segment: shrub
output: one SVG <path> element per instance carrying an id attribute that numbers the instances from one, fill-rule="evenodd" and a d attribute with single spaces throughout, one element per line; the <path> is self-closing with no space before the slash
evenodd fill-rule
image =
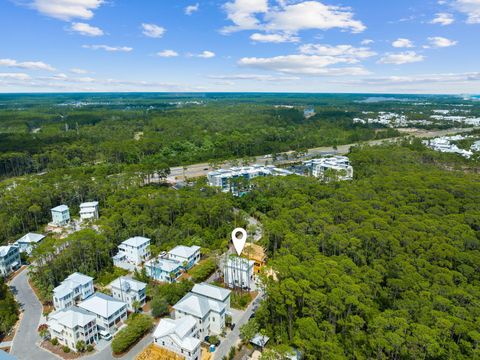
<path id="1" fill-rule="evenodd" d="M 142 314 L 137 314 L 128 321 L 127 327 L 119 331 L 112 341 L 112 351 L 116 354 L 120 354 L 124 352 L 130 348 L 134 344 L 147 332 L 153 327 L 153 320 L 150 316 Z"/>
<path id="2" fill-rule="evenodd" d="M 59 343 L 57 338 L 52 338 L 50 341 L 52 345 L 56 346 Z"/>
<path id="3" fill-rule="evenodd" d="M 213 335 L 209 337 L 209 343 L 214 345 L 217 346 L 220 344 L 220 341 L 218 337 L 214 335 Z"/>
<path id="4" fill-rule="evenodd" d="M 192 268 L 187 272 L 192 276 L 192 280 L 196 283 L 204 281 L 215 271 L 216 265 L 213 259 L 208 259 Z"/>
<path id="5" fill-rule="evenodd" d="M 92 344 L 88 344 L 86 347 L 86 351 L 88 352 L 92 352 L 94 350 L 94 346 Z"/>
<path id="6" fill-rule="evenodd" d="M 86 344 L 85 341 L 81 340 L 78 340 L 76 344 L 76 348 L 78 352 L 84 352 L 86 348 Z"/>
<path id="7" fill-rule="evenodd" d="M 68 353 L 70 352 L 70 348 L 68 346 L 64 345 L 62 348 L 62 349 L 64 353 Z"/>
<path id="8" fill-rule="evenodd" d="M 161 297 L 157 295 L 153 299 L 151 303 L 151 307 L 152 315 L 156 318 L 163 316 L 168 314 L 168 304 L 165 298 Z"/>

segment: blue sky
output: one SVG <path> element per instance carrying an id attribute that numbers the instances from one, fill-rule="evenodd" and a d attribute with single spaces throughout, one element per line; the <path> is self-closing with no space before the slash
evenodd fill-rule
<path id="1" fill-rule="evenodd" d="M 400 1 L 386 0 L 209 0 L 5 0 L 0 3 L 0 92 L 129 91 L 257 91 L 302 92 L 478 93 L 480 83 L 480 0 L 404 0 Z"/>

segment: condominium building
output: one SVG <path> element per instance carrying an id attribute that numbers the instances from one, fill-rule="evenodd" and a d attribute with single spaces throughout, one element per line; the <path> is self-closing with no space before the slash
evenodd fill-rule
<path id="1" fill-rule="evenodd" d="M 67 277 L 62 283 L 53 290 L 53 301 L 55 310 L 59 310 L 73 306 L 78 301 L 84 300 L 91 296 L 94 292 L 93 281 L 92 277 L 76 272 Z"/>
<path id="2" fill-rule="evenodd" d="M 317 178 L 324 180 L 351 180 L 353 177 L 353 168 L 350 164 L 348 157 L 342 156 L 335 156 L 331 157 L 327 157 L 309 160 L 302 163 L 307 169 L 311 175 Z M 328 174 L 329 171 L 332 174 Z"/>
<path id="3" fill-rule="evenodd" d="M 47 323 L 51 338 L 57 338 L 60 344 L 67 346 L 73 351 L 77 351 L 76 347 L 77 341 L 83 341 L 87 344 L 92 344 L 98 342 L 98 332 L 95 315 L 87 311 L 76 306 L 74 306 L 56 311 L 48 315 Z"/>
<path id="4" fill-rule="evenodd" d="M 210 172 L 207 175 L 209 186 L 218 187 L 224 192 L 231 192 L 238 195 L 240 193 L 246 190 L 245 187 L 240 184 L 243 181 L 247 182 L 246 186 L 248 189 L 248 182 L 256 177 L 273 176 L 285 176 L 293 174 L 290 171 L 278 168 L 272 165 L 269 166 L 257 165 L 245 167 L 233 167 L 227 170 L 225 168 Z"/>

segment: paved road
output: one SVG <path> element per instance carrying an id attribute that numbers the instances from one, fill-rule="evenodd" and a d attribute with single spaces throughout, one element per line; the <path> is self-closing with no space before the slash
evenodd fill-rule
<path id="1" fill-rule="evenodd" d="M 28 282 L 27 270 L 25 269 L 12 280 L 10 284 L 14 289 L 16 299 L 24 310 L 20 324 L 15 336 L 11 350 L 11 354 L 20 360 L 30 360 L 34 359 L 45 360 L 57 360 L 55 356 L 39 348 L 36 343 L 40 341 L 37 330 L 42 312 L 42 306 L 30 286 Z"/>
<path id="2" fill-rule="evenodd" d="M 221 342 L 219 346 L 214 353 L 213 359 L 217 360 L 221 359 L 228 354 L 232 346 L 236 346 L 240 338 L 240 327 L 246 323 L 247 323 L 250 317 L 254 312 L 253 308 L 257 303 L 263 295 L 260 291 L 256 298 L 250 304 L 245 311 L 241 318 L 237 322 L 233 331 L 230 332 L 225 339 Z"/>
<path id="3" fill-rule="evenodd" d="M 171 172 L 169 177 L 172 181 L 175 179 L 180 180 L 184 180 L 184 175 L 188 178 L 195 178 L 208 175 L 207 174 L 211 169 L 208 163 L 201 163 L 186 166 L 186 170 L 181 166 L 170 168 Z M 406 129 L 396 129 L 408 135 L 409 135 L 421 138 L 430 138 L 470 131 L 477 128 L 454 128 L 456 129 L 438 130 Z M 333 153 L 344 154 L 348 153 L 351 147 L 359 144 L 355 143 L 353 144 L 339 145 L 336 150 L 332 147 L 323 147 L 313 148 L 308 150 L 308 155 L 321 155 L 327 153 Z M 266 158 L 264 155 L 255 157 L 255 163 L 264 165 L 267 161 L 272 164 L 272 158 Z M 397 138 L 391 138 L 393 139 L 375 140 L 365 142 L 365 144 L 373 145 L 377 145 L 385 141 L 399 139 Z M 232 166 L 230 162 L 227 161 L 219 165 L 220 167 L 226 169 Z M 292 154 L 294 151 L 290 151 L 286 154 Z M 276 162 L 276 164 L 281 164 L 281 162 Z M 237 160 L 241 163 L 241 159 Z"/>

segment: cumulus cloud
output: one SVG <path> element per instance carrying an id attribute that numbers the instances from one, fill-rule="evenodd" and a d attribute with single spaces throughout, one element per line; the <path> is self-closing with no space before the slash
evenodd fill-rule
<path id="1" fill-rule="evenodd" d="M 227 14 L 227 18 L 234 24 L 221 29 L 223 33 L 227 33 L 244 30 L 264 30 L 272 32 L 295 33 L 302 30 L 312 29 L 325 30 L 336 28 L 357 33 L 364 31 L 366 28 L 362 22 L 354 19 L 354 13 L 349 8 L 330 5 L 326 5 L 319 1 L 305 1 L 292 3 L 284 0 L 277 0 L 275 6 L 270 7 L 267 0 L 234 0 L 225 4 L 224 8 Z"/>
<path id="2" fill-rule="evenodd" d="M 429 23 L 435 24 L 439 24 L 443 26 L 446 26 L 451 24 L 454 23 L 455 20 L 452 14 L 446 13 L 438 13 L 434 16 L 436 17 Z"/>
<path id="3" fill-rule="evenodd" d="M 166 29 L 160 26 L 154 24 L 142 23 L 142 32 L 145 36 L 153 38 L 160 38 L 163 36 L 166 31 Z"/>
<path id="4" fill-rule="evenodd" d="M 199 3 L 195 3 L 197 4 L 190 5 L 185 8 L 185 14 L 187 15 L 191 15 L 199 10 Z"/>
<path id="5" fill-rule="evenodd" d="M 393 53 L 388 53 L 383 57 L 379 60 L 379 63 L 388 64 L 392 64 L 399 65 L 403 64 L 419 62 L 423 61 L 425 57 L 424 56 L 413 51 L 405 51 L 407 52 Z"/>
<path id="6" fill-rule="evenodd" d="M 366 39 L 362 40 L 360 44 L 364 46 L 373 44 L 374 42 L 374 40 L 370 39 Z"/>
<path id="7" fill-rule="evenodd" d="M 17 68 L 33 70 L 38 70 L 55 71 L 55 68 L 50 65 L 40 61 L 30 61 L 20 62 L 16 60 L 6 58 L 8 59 L 0 59 L 0 66 L 3 66 L 13 68 Z"/>
<path id="8" fill-rule="evenodd" d="M 463 83 L 476 81 L 480 81 L 480 72 L 469 72 L 465 73 L 450 73 L 428 74 L 408 75 L 402 76 L 398 76 L 376 77 L 365 79 L 359 80 L 364 83 L 377 84 L 410 84 L 433 83 Z"/>
<path id="9" fill-rule="evenodd" d="M 201 58 L 212 58 L 216 56 L 216 54 L 215 53 L 211 51 L 206 50 L 201 53 L 193 56 Z"/>
<path id="10" fill-rule="evenodd" d="M 428 37 L 429 45 L 425 45 L 424 48 L 441 48 L 450 47 L 455 45 L 459 42 L 442 37 Z"/>
<path id="11" fill-rule="evenodd" d="M 98 9 L 104 2 L 103 0 L 33 0 L 29 5 L 30 7 L 47 16 L 65 21 L 69 21 L 76 18 L 88 20 L 94 16 L 94 10 Z"/>
<path id="12" fill-rule="evenodd" d="M 269 34 L 255 33 L 250 36 L 251 41 L 252 40 L 258 42 L 279 43 L 292 42 L 296 42 L 300 41 L 300 37 L 293 36 L 290 34 L 273 33 Z"/>
<path id="13" fill-rule="evenodd" d="M 70 71 L 71 73 L 80 74 L 86 74 L 90 72 L 84 69 L 78 68 L 71 68 Z"/>
<path id="14" fill-rule="evenodd" d="M 392 42 L 392 46 L 398 48 L 410 48 L 414 47 L 413 43 L 411 40 L 404 38 L 400 38 Z"/>
<path id="15" fill-rule="evenodd" d="M 463 13 L 467 16 L 467 23 L 472 24 L 480 24 L 480 0 L 456 0 L 453 4 L 454 8 L 459 11 Z"/>
<path id="16" fill-rule="evenodd" d="M 356 47 L 349 45 L 337 45 L 337 46 L 318 44 L 305 44 L 299 47 L 299 51 L 304 54 L 311 55 L 325 56 L 338 57 L 346 59 L 349 63 L 355 63 L 359 61 L 359 59 L 364 59 L 376 55 L 376 53 L 367 47 Z"/>
<path id="17" fill-rule="evenodd" d="M 167 49 L 162 51 L 161 51 L 156 54 L 157 56 L 162 57 L 167 57 L 165 58 L 172 57 L 177 57 L 179 55 L 176 51 Z"/>
<path id="18" fill-rule="evenodd" d="M 336 75 L 364 75 L 368 73 L 363 67 L 351 67 L 333 68 L 328 66 L 341 63 L 352 63 L 351 59 L 332 56 L 323 56 L 313 55 L 297 54 L 295 55 L 278 56 L 269 58 L 246 57 L 239 60 L 239 65 L 266 70 L 270 70 L 283 73 L 294 74 L 323 75 L 321 76 Z"/>
<path id="19" fill-rule="evenodd" d="M 76 22 L 78 23 L 72 23 L 71 28 L 69 28 L 73 31 L 85 36 L 97 37 L 98 36 L 103 36 L 104 34 L 103 30 L 97 27 L 92 26 L 86 23 L 82 23 Z"/>
<path id="20" fill-rule="evenodd" d="M 110 52 L 130 52 L 134 49 L 132 47 L 122 46 L 118 46 L 100 45 L 82 45 L 83 48 L 95 50 L 104 50 Z"/>
<path id="21" fill-rule="evenodd" d="M 0 79 L 6 79 L 20 80 L 22 81 L 31 79 L 29 78 L 31 77 L 27 74 L 23 73 L 0 73 Z"/>

